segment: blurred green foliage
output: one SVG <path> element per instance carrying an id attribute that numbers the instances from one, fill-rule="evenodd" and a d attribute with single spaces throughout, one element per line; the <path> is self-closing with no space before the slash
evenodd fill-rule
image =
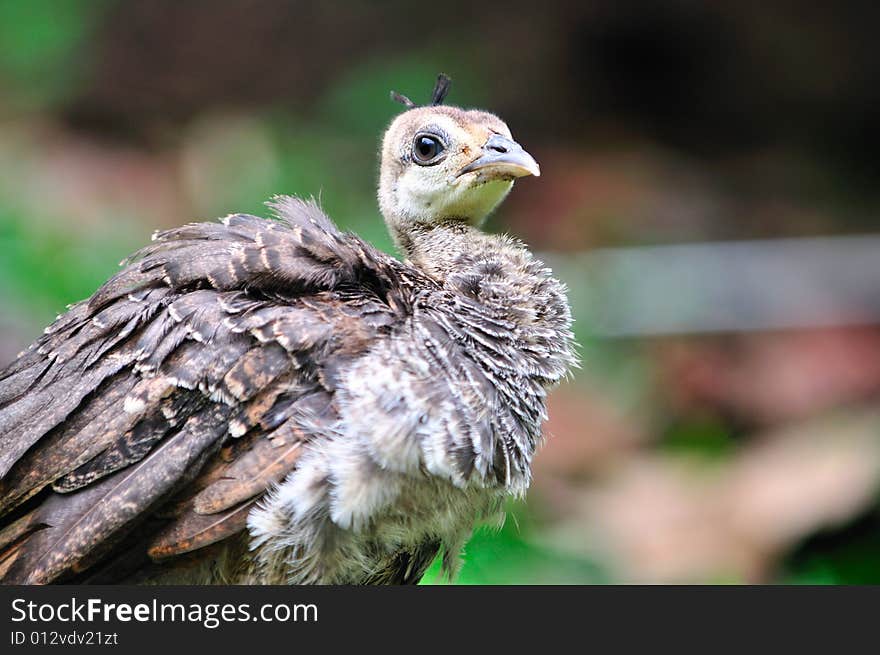
<path id="1" fill-rule="evenodd" d="M 716 461 L 722 461 L 730 456 L 736 450 L 736 443 L 732 436 L 728 427 L 714 417 L 697 415 L 686 421 L 678 422 L 670 426 L 666 431 L 661 442 L 661 448 L 668 452 L 690 457 L 697 457 L 707 462 Z"/>
<path id="2" fill-rule="evenodd" d="M 20 109 L 41 108 L 59 101 L 75 89 L 87 65 L 88 49 L 80 47 L 109 3 L 103 0 L 0 0 L 0 78 L 14 90 L 13 103 Z"/>
<path id="3" fill-rule="evenodd" d="M 511 503 L 503 526 L 498 530 L 485 526 L 477 529 L 464 550 L 461 572 L 454 581 L 458 584 L 470 585 L 537 584 L 605 584 L 612 580 L 611 576 L 598 562 L 570 556 L 540 545 L 536 540 L 534 521 L 534 510 L 521 503 Z M 449 581 L 441 575 L 439 557 L 426 574 L 422 584 L 445 584 Z"/>
<path id="4" fill-rule="evenodd" d="M 793 584 L 880 584 L 880 515 L 876 512 L 841 531 L 820 534 L 809 540 L 789 556 L 783 567 L 782 582 Z"/>
<path id="5" fill-rule="evenodd" d="M 34 323 L 45 323 L 69 304 L 88 297 L 117 270 L 118 262 L 143 242 L 132 231 L 131 225 L 121 226 L 117 231 L 85 234 L 72 230 L 68 232 L 58 230 L 54 222 L 41 222 L 4 206 L 0 198 L 0 273 L 0 291 L 22 309 L 29 312 Z"/>

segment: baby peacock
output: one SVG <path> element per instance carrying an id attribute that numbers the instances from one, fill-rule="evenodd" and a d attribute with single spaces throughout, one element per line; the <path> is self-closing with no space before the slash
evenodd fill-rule
<path id="1" fill-rule="evenodd" d="M 537 162 L 514 141 L 506 124 L 491 113 L 442 106 L 450 81 L 441 74 L 429 106 L 392 94 L 408 108 L 392 122 L 384 137 L 378 198 L 387 225 L 406 262 L 387 256 L 354 235 L 340 232 L 315 203 L 282 196 L 271 202 L 277 221 L 237 214 L 216 223 L 197 223 L 160 233 L 89 299 L 73 306 L 0 375 L 0 579 L 6 583 L 92 582 L 397 584 L 418 582 L 438 552 L 450 575 L 475 524 L 499 517 L 505 497 L 525 493 L 545 411 L 545 395 L 575 364 L 570 312 L 563 285 L 518 241 L 478 230 L 520 176 L 539 175 Z"/>

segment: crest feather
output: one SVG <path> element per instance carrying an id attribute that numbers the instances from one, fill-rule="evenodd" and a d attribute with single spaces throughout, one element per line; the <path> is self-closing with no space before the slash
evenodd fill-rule
<path id="1" fill-rule="evenodd" d="M 432 92 L 431 101 L 429 106 L 437 106 L 443 103 L 451 88 L 451 78 L 443 73 L 439 73 Z M 390 94 L 392 100 L 401 103 L 409 109 L 419 107 L 410 98 L 397 92 L 392 90 Z"/>

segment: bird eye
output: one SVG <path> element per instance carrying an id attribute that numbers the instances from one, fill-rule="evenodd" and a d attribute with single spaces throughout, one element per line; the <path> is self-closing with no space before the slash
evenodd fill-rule
<path id="1" fill-rule="evenodd" d="M 420 165 L 431 165 L 439 162 L 446 149 L 445 145 L 441 139 L 435 135 L 431 134 L 420 133 L 415 136 L 412 150 L 413 160 Z"/>

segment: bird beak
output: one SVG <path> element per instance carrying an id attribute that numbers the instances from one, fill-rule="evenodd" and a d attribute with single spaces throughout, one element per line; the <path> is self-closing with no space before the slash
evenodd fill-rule
<path id="1" fill-rule="evenodd" d="M 540 169 L 535 159 L 516 142 L 499 134 L 493 134 L 486 142 L 482 149 L 482 155 L 459 170 L 455 177 L 457 178 L 468 173 L 479 171 L 484 178 L 495 179 L 511 179 L 531 175 L 540 177 Z"/>

